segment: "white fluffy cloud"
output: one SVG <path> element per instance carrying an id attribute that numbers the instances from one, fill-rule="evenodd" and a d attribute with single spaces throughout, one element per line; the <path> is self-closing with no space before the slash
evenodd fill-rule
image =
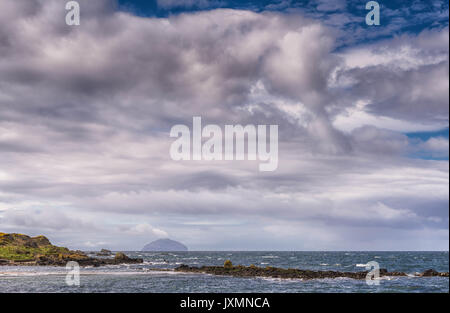
<path id="1" fill-rule="evenodd" d="M 152 227 L 150 224 L 146 223 L 142 223 L 129 227 L 121 227 L 121 231 L 125 231 L 127 234 L 132 235 L 153 235 L 157 237 L 161 237 L 164 238 L 168 237 L 168 233 L 160 229 Z"/>

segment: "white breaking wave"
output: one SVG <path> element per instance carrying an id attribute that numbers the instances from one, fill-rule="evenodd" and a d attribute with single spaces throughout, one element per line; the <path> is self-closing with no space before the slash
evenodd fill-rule
<path id="1" fill-rule="evenodd" d="M 187 274 L 182 272 L 168 271 L 162 271 L 145 269 L 142 271 L 80 271 L 80 276 L 97 275 L 125 276 L 132 275 L 183 275 Z M 31 272 L 13 271 L 8 272 L 0 272 L 0 277 L 20 277 L 43 276 L 52 276 L 50 275 L 59 276 L 64 276 L 68 273 L 62 272 Z"/>

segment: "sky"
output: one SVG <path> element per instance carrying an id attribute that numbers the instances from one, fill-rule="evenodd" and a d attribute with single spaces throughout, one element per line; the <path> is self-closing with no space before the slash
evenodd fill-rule
<path id="1" fill-rule="evenodd" d="M 80 0 L 80 26 L 65 24 L 65 0 L 0 0 L 0 231 L 47 236 L 53 243 L 75 249 L 139 250 L 149 241 L 167 237 L 182 242 L 192 250 L 449 250 L 449 14 L 447 1 L 380 1 L 380 26 L 367 26 L 365 1 L 283 1 L 171 0 L 146 1 Z M 173 161 L 170 156 L 170 129 L 177 124 L 192 125 L 193 116 L 201 116 L 204 124 L 279 125 L 279 162 L 276 172 L 260 172 L 256 161 Z"/>

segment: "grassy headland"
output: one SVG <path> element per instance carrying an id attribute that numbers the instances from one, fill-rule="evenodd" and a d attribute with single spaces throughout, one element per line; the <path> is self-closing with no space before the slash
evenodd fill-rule
<path id="1" fill-rule="evenodd" d="M 44 236 L 31 237 L 23 234 L 13 233 L 6 233 L 0 232 L 0 265 L 46 265 L 63 266 L 69 261 L 75 261 L 82 265 L 90 265 L 97 266 L 109 264 L 130 263 L 142 263 L 142 259 L 133 259 L 129 258 L 124 254 L 119 252 L 113 259 L 100 259 L 90 257 L 81 251 L 74 251 L 64 247 L 59 247 L 54 245 Z"/>

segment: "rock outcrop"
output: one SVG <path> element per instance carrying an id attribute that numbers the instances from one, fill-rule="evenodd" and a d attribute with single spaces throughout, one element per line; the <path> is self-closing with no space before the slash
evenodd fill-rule
<path id="1" fill-rule="evenodd" d="M 111 256 L 112 254 L 112 252 L 110 250 L 106 249 L 102 249 L 94 255 L 99 256 Z"/>
<path id="2" fill-rule="evenodd" d="M 340 278 L 366 279 L 368 271 L 354 272 L 326 271 L 319 271 L 295 269 L 288 269 L 272 267 L 269 266 L 264 268 L 258 267 L 253 265 L 249 266 L 234 266 L 227 262 L 224 266 L 205 266 L 197 267 L 185 265 L 181 265 L 174 270 L 178 272 L 195 273 L 201 273 L 217 275 L 240 277 L 263 277 L 307 280 L 311 279 Z M 428 270 L 415 276 L 422 277 L 437 276 L 446 277 L 450 276 L 448 272 L 438 272 L 434 270 Z M 389 272 L 385 269 L 380 269 L 380 277 L 385 276 L 407 276 L 407 274 L 403 272 Z"/>
<path id="3" fill-rule="evenodd" d="M 447 272 L 437 272 L 437 271 L 433 269 L 429 269 L 425 271 L 417 275 L 417 276 L 424 277 L 434 277 L 438 276 L 445 277 L 449 277 L 449 273 Z"/>
<path id="4" fill-rule="evenodd" d="M 76 261 L 82 266 L 96 266 L 127 263 L 142 263 L 143 259 L 136 259 L 130 258 L 124 254 L 119 252 L 114 258 L 94 258 L 90 257 L 81 251 L 74 251 L 64 247 L 53 246 L 48 239 L 44 236 L 31 237 L 26 235 L 13 233 L 12 234 L 0 233 L 0 265 L 35 265 L 58 266 L 65 266 L 70 261 Z"/>

